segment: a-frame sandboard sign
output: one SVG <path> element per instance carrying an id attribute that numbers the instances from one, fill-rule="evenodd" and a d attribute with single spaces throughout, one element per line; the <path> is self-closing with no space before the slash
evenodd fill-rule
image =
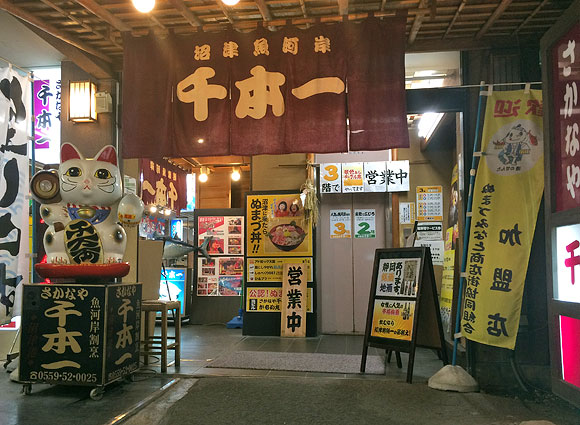
<path id="1" fill-rule="evenodd" d="M 409 353 L 407 372 L 407 382 L 412 383 L 415 348 L 420 346 L 439 350 L 444 365 L 448 364 L 432 262 L 429 249 L 425 247 L 376 249 L 364 341 L 360 372 L 365 373 L 367 353 L 370 346 L 392 351 Z"/>

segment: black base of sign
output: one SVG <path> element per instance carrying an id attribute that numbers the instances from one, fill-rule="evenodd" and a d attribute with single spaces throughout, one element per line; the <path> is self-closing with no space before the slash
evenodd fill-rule
<path id="1" fill-rule="evenodd" d="M 423 247 L 409 248 L 381 249 L 376 250 L 367 317 L 367 321 L 361 363 L 360 372 L 365 373 L 368 346 L 385 349 L 386 363 L 390 361 L 393 350 L 396 355 L 398 367 L 402 369 L 401 352 L 409 353 L 406 382 L 412 383 L 415 352 L 417 346 L 439 350 L 439 356 L 444 365 L 448 364 L 432 262 L 429 248 Z"/>

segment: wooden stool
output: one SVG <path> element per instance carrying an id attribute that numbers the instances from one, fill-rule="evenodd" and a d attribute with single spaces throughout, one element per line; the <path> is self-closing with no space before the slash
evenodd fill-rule
<path id="1" fill-rule="evenodd" d="M 181 305 L 180 301 L 158 300 L 142 300 L 141 310 L 144 314 L 144 336 L 142 353 L 144 357 L 144 364 L 149 365 L 149 355 L 160 354 L 161 373 L 166 373 L 167 367 L 174 364 L 177 369 L 180 365 L 180 336 L 181 320 L 180 313 Z M 161 312 L 161 336 L 150 335 L 149 327 L 150 325 L 150 314 L 152 313 L 156 316 L 157 312 Z M 172 337 L 167 335 L 167 314 L 169 310 L 174 310 L 174 320 L 175 336 Z M 175 361 L 168 365 L 167 362 L 167 350 L 174 350 L 175 354 Z M 168 345 L 168 340 L 174 341 Z"/>

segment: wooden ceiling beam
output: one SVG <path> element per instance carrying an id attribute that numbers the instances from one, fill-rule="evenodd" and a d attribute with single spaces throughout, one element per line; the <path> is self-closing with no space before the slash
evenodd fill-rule
<path id="1" fill-rule="evenodd" d="M 97 79 L 114 79 L 115 75 L 110 65 L 107 63 L 86 53 L 78 48 L 65 41 L 50 34 L 30 23 L 22 21 L 24 25 L 65 56 L 83 70 Z"/>
<path id="2" fill-rule="evenodd" d="M 443 37 L 444 40 L 447 37 L 451 30 L 454 24 L 458 18 L 460 14 L 464 8 L 466 4 L 467 0 L 462 0 L 461 4 L 458 7 Z"/>
<path id="3" fill-rule="evenodd" d="M 123 32 L 126 31 L 131 31 L 132 28 L 127 24 L 122 21 L 109 12 L 109 11 L 99 4 L 93 0 L 77 0 L 77 4 L 78 3 L 98 17 L 107 22 L 119 31 Z"/>
<path id="4" fill-rule="evenodd" d="M 268 6 L 265 1 L 266 0 L 255 0 L 255 2 L 262 16 L 265 21 L 271 21 L 272 19 L 273 18 Z"/>
<path id="5" fill-rule="evenodd" d="M 299 0 L 301 10 L 304 18 L 306 18 L 308 17 L 308 13 L 306 8 L 305 1 L 303 0 Z"/>
<path id="6" fill-rule="evenodd" d="M 39 0 L 43 3 L 57 11 L 61 14 L 88 31 L 98 36 L 98 37 L 111 43 L 117 47 L 122 48 L 122 45 L 117 42 L 113 37 L 108 37 L 93 28 L 89 25 L 78 19 L 73 15 L 60 7 L 49 0 Z"/>
<path id="7" fill-rule="evenodd" d="M 203 22 L 186 6 L 182 0 L 169 0 L 175 9 L 179 11 L 182 16 L 194 27 L 199 27 L 203 26 Z"/>
<path id="8" fill-rule="evenodd" d="M 168 30 L 166 26 L 162 23 L 159 20 L 153 13 L 149 13 L 148 16 L 151 21 L 156 25 L 160 27 L 164 32 L 167 32 Z"/>
<path id="9" fill-rule="evenodd" d="M 512 0 L 501 0 L 500 4 L 496 8 L 492 14 L 482 28 L 478 32 L 475 37 L 476 40 L 480 40 L 483 36 L 494 23 L 501 15 L 510 4 L 511 4 Z"/>
<path id="10" fill-rule="evenodd" d="M 412 25 L 408 40 L 408 45 L 412 45 L 414 42 L 421 27 L 425 14 L 421 14 L 420 15 L 416 15 Z M 426 9 L 427 4 L 427 0 L 420 0 L 419 5 L 419 10 Z M 430 12 L 427 10 L 425 10 L 425 13 Z"/>
<path id="11" fill-rule="evenodd" d="M 234 20 L 231 15 L 227 7 L 223 4 L 221 0 L 216 0 L 216 4 L 217 4 L 224 15 L 229 22 L 229 23 L 233 25 L 234 24 Z"/>
<path id="12" fill-rule="evenodd" d="M 337 0 L 338 2 L 339 14 L 340 16 L 344 16 L 348 15 L 349 11 L 349 1 L 347 0 Z"/>
<path id="13" fill-rule="evenodd" d="M 537 13 L 541 10 L 548 1 L 549 0 L 543 0 L 525 19 L 516 29 L 512 34 L 513 35 L 517 34 Z"/>
<path id="14" fill-rule="evenodd" d="M 38 18 L 31 13 L 22 9 L 11 2 L 7 0 L 0 0 L 0 8 L 20 19 L 67 43 L 110 63 L 113 62 L 111 58 L 65 32 L 49 24 Z"/>

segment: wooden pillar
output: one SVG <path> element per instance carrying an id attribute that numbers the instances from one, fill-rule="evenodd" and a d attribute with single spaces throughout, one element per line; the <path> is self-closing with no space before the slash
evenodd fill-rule
<path id="1" fill-rule="evenodd" d="M 392 203 L 391 207 L 392 215 L 392 243 L 394 248 L 400 247 L 400 236 L 399 213 L 399 194 L 396 192 L 392 192 Z M 398 149 L 392 149 L 391 154 L 391 160 L 396 161 L 398 158 Z"/>

